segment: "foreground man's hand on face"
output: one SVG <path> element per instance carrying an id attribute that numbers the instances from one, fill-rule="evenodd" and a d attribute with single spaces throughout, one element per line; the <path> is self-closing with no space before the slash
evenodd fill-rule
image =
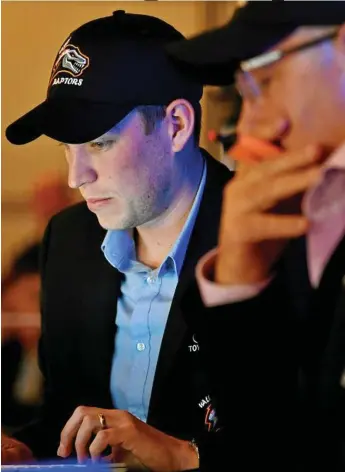
<path id="1" fill-rule="evenodd" d="M 300 196 L 318 181 L 322 164 L 326 157 L 324 152 L 316 146 L 312 146 L 298 152 L 283 153 L 276 159 L 254 165 L 238 171 L 237 175 L 227 186 L 224 193 L 221 227 L 219 241 L 219 251 L 215 268 L 215 279 L 219 284 L 238 285 L 253 284 L 267 279 L 271 274 L 271 270 L 289 240 L 300 236 L 306 233 L 308 229 L 308 222 L 305 216 L 301 214 L 300 203 Z"/>
<path id="2" fill-rule="evenodd" d="M 34 459 L 33 455 L 29 448 L 24 444 L 4 434 L 1 434 L 1 458 L 2 464 L 18 464 L 32 462 Z"/>
<path id="3" fill-rule="evenodd" d="M 108 446 L 112 448 L 111 461 L 116 462 L 123 462 L 123 458 L 128 452 L 140 463 L 152 471 L 179 471 L 197 468 L 199 464 L 197 453 L 189 443 L 175 438 L 161 432 L 141 421 L 126 411 L 101 409 L 97 408 L 80 406 L 74 412 L 66 424 L 61 434 L 60 444 L 57 454 L 62 457 L 67 457 L 71 454 L 74 446 L 80 463 L 90 457 L 95 461 L 99 460 Z M 106 428 L 102 429 L 99 416 L 103 414 L 106 421 Z"/>

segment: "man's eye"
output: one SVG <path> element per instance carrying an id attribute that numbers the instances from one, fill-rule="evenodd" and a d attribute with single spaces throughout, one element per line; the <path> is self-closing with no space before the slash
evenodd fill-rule
<path id="1" fill-rule="evenodd" d="M 108 149 L 114 144 L 114 140 L 109 140 L 105 141 L 95 141 L 90 143 L 91 150 L 92 149 L 98 151 L 103 151 Z"/>

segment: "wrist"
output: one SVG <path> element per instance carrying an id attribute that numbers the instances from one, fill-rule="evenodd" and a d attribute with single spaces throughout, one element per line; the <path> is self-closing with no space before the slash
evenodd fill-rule
<path id="1" fill-rule="evenodd" d="M 262 261 L 260 257 L 253 248 L 243 247 L 242 245 L 231 248 L 232 249 L 220 247 L 215 262 L 215 270 L 214 272 L 215 282 L 222 285 L 230 285 L 235 286 L 248 285 L 260 283 L 270 277 L 270 270 Z"/>

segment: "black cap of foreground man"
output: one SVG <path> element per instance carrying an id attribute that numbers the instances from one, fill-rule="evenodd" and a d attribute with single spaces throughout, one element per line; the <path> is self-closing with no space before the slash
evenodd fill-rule
<path id="1" fill-rule="evenodd" d="M 251 1 L 244 6 L 237 9 L 230 22 L 220 28 L 212 30 L 186 40 L 179 41 L 168 45 L 167 49 L 169 54 L 178 62 L 183 70 L 204 84 L 215 85 L 226 85 L 232 83 L 234 74 L 240 63 L 263 53 L 292 33 L 295 29 L 301 26 L 316 26 L 339 25 L 345 22 L 345 1 L 293 1 L 289 2 Z"/>
<path id="2" fill-rule="evenodd" d="M 169 105 L 174 99 L 183 98 L 196 106 L 202 95 L 202 87 L 184 76 L 168 56 L 164 48 L 166 43 L 183 39 L 183 35 L 166 22 L 155 17 L 128 13 L 119 9 L 110 16 L 96 19 L 81 26 L 69 35 L 57 53 L 50 77 L 46 99 L 40 104 L 10 125 L 6 131 L 6 137 L 12 144 L 25 144 L 45 135 L 62 142 L 72 144 L 84 143 L 99 137 L 112 128 L 137 106 L 148 105 Z"/>

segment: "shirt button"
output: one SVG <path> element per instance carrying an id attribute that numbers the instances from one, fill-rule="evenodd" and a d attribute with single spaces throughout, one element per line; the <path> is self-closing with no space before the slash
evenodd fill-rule
<path id="1" fill-rule="evenodd" d="M 137 343 L 136 347 L 138 351 L 142 351 L 145 350 L 145 344 L 140 342 L 138 343 Z"/>
<path id="2" fill-rule="evenodd" d="M 154 284 L 156 282 L 156 278 L 153 276 L 151 275 L 147 277 L 147 283 L 150 284 Z"/>

